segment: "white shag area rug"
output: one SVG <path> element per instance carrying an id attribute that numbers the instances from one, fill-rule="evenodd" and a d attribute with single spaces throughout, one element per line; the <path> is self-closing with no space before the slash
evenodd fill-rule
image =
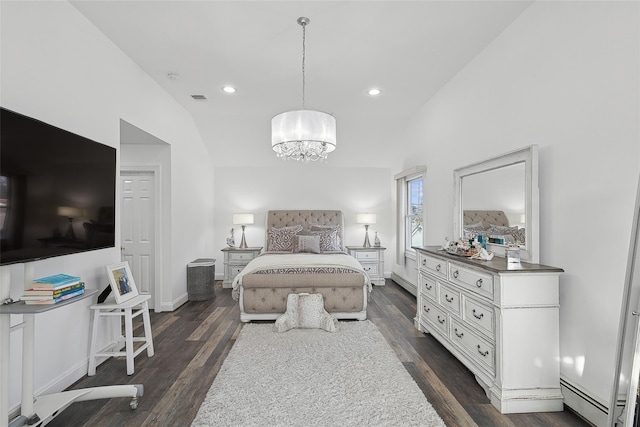
<path id="1" fill-rule="evenodd" d="M 222 366 L 191 426 L 446 426 L 443 422 L 374 324 L 369 321 L 339 322 L 338 332 L 332 333 L 317 329 L 295 329 L 282 333 L 272 332 L 272 324 L 245 324 Z"/>

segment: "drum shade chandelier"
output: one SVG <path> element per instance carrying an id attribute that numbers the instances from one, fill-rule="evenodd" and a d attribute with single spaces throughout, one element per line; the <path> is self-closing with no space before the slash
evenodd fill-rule
<path id="1" fill-rule="evenodd" d="M 306 26 L 310 22 L 309 18 L 301 17 L 296 21 L 302 28 L 302 109 L 280 113 L 272 118 L 272 148 L 278 156 L 287 159 L 293 159 L 307 162 L 327 159 L 327 154 L 336 149 L 336 120 L 332 115 L 323 112 L 305 109 L 305 66 L 306 52 L 305 48 L 306 34 Z"/>

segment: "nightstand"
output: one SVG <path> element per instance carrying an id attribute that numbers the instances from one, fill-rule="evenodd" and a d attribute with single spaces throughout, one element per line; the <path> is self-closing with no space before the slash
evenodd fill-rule
<path id="1" fill-rule="evenodd" d="M 232 283 L 236 275 L 240 273 L 249 262 L 260 254 L 263 247 L 234 248 L 228 247 L 221 250 L 224 254 L 224 273 L 223 288 L 232 288 Z"/>
<path id="2" fill-rule="evenodd" d="M 385 286 L 384 271 L 384 252 L 386 248 L 382 247 L 367 247 L 367 248 L 359 246 L 346 246 L 348 253 L 359 261 L 363 269 L 368 275 L 373 285 L 381 286 Z"/>

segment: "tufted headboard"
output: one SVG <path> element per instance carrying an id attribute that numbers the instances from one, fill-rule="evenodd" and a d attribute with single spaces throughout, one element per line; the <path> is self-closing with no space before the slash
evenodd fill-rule
<path id="1" fill-rule="evenodd" d="M 509 226 L 509 222 L 504 212 L 500 210 L 464 210 L 463 224 L 465 225 L 478 223 L 482 223 L 483 228 L 488 228 L 492 225 L 505 226 Z"/>
<path id="2" fill-rule="evenodd" d="M 266 220 L 266 229 L 272 228 L 277 228 L 301 224 L 306 231 L 313 225 L 328 225 L 339 226 L 339 233 L 340 241 L 344 243 L 344 238 L 343 234 L 344 224 L 343 213 L 339 210 L 268 210 Z"/>

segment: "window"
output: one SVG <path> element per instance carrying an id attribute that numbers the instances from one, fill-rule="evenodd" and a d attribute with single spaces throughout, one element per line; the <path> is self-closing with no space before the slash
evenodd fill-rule
<path id="1" fill-rule="evenodd" d="M 406 222 L 405 231 L 406 229 L 405 242 L 405 247 L 410 251 L 412 246 L 419 246 L 423 245 L 423 178 L 421 175 L 407 181 L 407 191 Z"/>
<path id="2" fill-rule="evenodd" d="M 411 246 L 420 246 L 424 244 L 424 192 L 423 192 L 426 170 L 426 166 L 416 166 L 395 176 L 397 186 L 397 263 L 401 265 L 405 264 L 405 258 L 415 259 L 415 252 Z"/>

